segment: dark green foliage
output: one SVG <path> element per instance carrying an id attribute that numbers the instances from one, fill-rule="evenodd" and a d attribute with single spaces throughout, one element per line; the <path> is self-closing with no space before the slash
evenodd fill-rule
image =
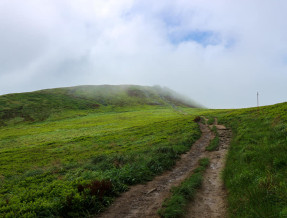
<path id="1" fill-rule="evenodd" d="M 200 116 L 196 116 L 194 119 L 194 122 L 200 122 L 201 118 Z"/>
<path id="2" fill-rule="evenodd" d="M 85 212 L 83 211 L 89 211 L 89 213 L 98 212 L 102 210 L 112 202 L 113 190 L 113 185 L 111 181 L 105 180 L 100 181 L 98 180 L 94 180 L 89 183 L 84 185 L 80 184 L 77 185 L 77 193 L 74 192 L 66 196 L 57 214 L 64 217 L 72 217 L 81 215 L 84 216 Z"/>
<path id="3" fill-rule="evenodd" d="M 203 177 L 203 174 L 206 168 L 208 167 L 209 163 L 209 159 L 207 158 L 203 158 L 199 160 L 199 164 L 200 166 L 194 170 L 192 175 L 184 181 L 182 182 L 180 186 L 176 187 L 173 187 L 171 191 L 172 193 L 170 197 L 166 199 L 165 200 L 163 204 L 161 209 L 158 212 L 161 217 L 172 218 L 182 217 L 184 215 L 187 203 L 195 197 L 196 191 L 201 185 Z"/>

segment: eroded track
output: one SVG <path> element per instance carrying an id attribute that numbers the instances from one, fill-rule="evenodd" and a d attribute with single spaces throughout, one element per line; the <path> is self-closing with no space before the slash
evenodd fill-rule
<path id="1" fill-rule="evenodd" d="M 168 171 L 159 176 L 155 177 L 155 179 L 145 184 L 136 185 L 131 187 L 130 190 L 124 193 L 118 198 L 115 201 L 110 207 L 109 209 L 99 216 L 104 218 L 127 217 L 158 217 L 157 211 L 161 206 L 164 199 L 169 195 L 171 187 L 179 185 L 184 179 L 192 173 L 192 171 L 196 166 L 198 161 L 202 156 L 204 154 L 205 148 L 209 143 L 213 136 L 211 132 L 207 126 L 199 123 L 202 133 L 201 137 L 193 144 L 189 152 L 181 156 L 181 158 L 176 164 L 174 168 L 170 171 Z"/>
<path id="2" fill-rule="evenodd" d="M 188 218 L 222 218 L 227 217 L 226 208 L 227 210 L 226 197 L 227 193 L 224 187 L 223 181 L 221 177 L 221 173 L 225 165 L 225 159 L 227 152 L 228 147 L 230 143 L 231 137 L 231 131 L 227 129 L 221 125 L 216 125 L 219 135 L 220 142 L 219 143 L 219 148 L 217 151 L 209 152 L 205 152 L 206 157 L 210 158 L 210 167 L 206 171 L 202 185 L 201 189 L 197 193 L 195 199 L 190 203 L 188 211 L 185 217 Z"/>
<path id="3" fill-rule="evenodd" d="M 224 167 L 225 162 L 225 158 L 231 137 L 231 131 L 220 125 L 217 125 L 217 121 L 216 119 L 215 124 L 218 130 L 220 142 L 218 151 L 209 152 L 205 151 L 205 147 L 209 145 L 214 136 L 207 125 L 199 124 L 202 132 L 201 137 L 192 146 L 189 152 L 181 156 L 181 158 L 172 170 L 166 172 L 161 175 L 156 177 L 151 181 L 145 184 L 136 185 L 131 187 L 130 190 L 124 193 L 118 198 L 114 202 L 107 211 L 97 216 L 103 218 L 127 217 L 131 218 L 134 217 L 138 218 L 149 217 L 159 217 L 157 213 L 158 209 L 160 209 L 165 198 L 170 194 L 170 190 L 172 186 L 177 186 L 186 178 L 191 175 L 192 171 L 196 168 L 199 159 L 207 156 L 210 160 L 210 165 L 204 176 L 202 187 L 198 192 L 194 200 L 190 203 L 186 217 L 203 218 L 222 217 L 226 217 L 226 194 L 220 174 Z"/>

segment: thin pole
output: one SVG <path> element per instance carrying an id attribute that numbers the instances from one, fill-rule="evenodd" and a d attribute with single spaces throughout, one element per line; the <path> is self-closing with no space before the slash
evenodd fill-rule
<path id="1" fill-rule="evenodd" d="M 259 111 L 259 92 L 257 92 L 257 103 L 258 113 Z"/>
<path id="2" fill-rule="evenodd" d="M 257 106 L 259 109 L 259 93 L 257 91 Z"/>

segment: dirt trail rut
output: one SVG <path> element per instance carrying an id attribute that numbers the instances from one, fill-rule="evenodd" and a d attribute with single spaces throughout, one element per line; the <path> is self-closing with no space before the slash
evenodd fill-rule
<path id="1" fill-rule="evenodd" d="M 221 125 L 217 125 L 217 121 L 216 119 L 215 124 L 218 130 L 219 136 L 219 148 L 217 151 L 209 152 L 205 152 L 205 156 L 210 159 L 210 167 L 206 171 L 203 182 L 201 188 L 196 195 L 195 199 L 190 203 L 188 212 L 185 217 L 188 218 L 219 218 L 227 217 L 226 210 L 227 206 L 226 201 L 226 191 L 224 188 L 223 182 L 221 178 L 221 173 L 224 167 L 225 163 L 225 157 L 227 153 L 227 149 L 230 143 L 231 137 L 231 131 L 227 129 Z"/>
<path id="2" fill-rule="evenodd" d="M 164 199 L 169 195 L 171 187 L 179 185 L 186 177 L 190 175 L 204 152 L 205 148 L 209 143 L 213 136 L 211 132 L 207 126 L 199 123 L 202 133 L 201 137 L 193 144 L 189 152 L 182 155 L 180 160 L 177 162 L 175 167 L 170 171 L 168 171 L 159 176 L 155 177 L 155 179 L 145 184 L 136 185 L 131 187 L 130 190 L 124 193 L 118 198 L 114 202 L 107 211 L 97 217 L 110 218 L 119 217 L 123 218 L 124 217 L 158 217 L 157 211 L 161 206 Z"/>
<path id="3" fill-rule="evenodd" d="M 135 217 L 139 218 L 148 217 L 159 217 L 157 213 L 166 197 L 170 194 L 170 190 L 172 186 L 177 186 L 186 178 L 190 175 L 197 165 L 199 159 L 203 157 L 209 157 L 211 162 L 210 166 L 205 174 L 203 186 L 196 198 L 190 206 L 190 209 L 186 217 L 224 217 L 225 213 L 225 193 L 219 175 L 224 165 L 224 158 L 231 134 L 224 126 L 220 126 L 218 129 L 220 137 L 220 147 L 218 151 L 206 153 L 205 147 L 209 145 L 210 140 L 214 138 L 213 134 L 207 126 L 199 123 L 202 133 L 201 137 L 192 146 L 189 152 L 182 155 L 180 160 L 178 161 L 173 169 L 164 173 L 148 183 L 132 186 L 129 191 L 122 194 L 104 213 L 97 216 L 103 218 L 113 218 L 117 217 L 124 218 L 128 217 L 129 218 Z"/>

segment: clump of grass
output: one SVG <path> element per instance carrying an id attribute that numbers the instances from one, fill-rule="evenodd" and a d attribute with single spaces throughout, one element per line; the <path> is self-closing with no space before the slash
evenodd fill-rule
<path id="1" fill-rule="evenodd" d="M 199 160 L 199 164 L 200 166 L 205 168 L 208 167 L 209 163 L 210 162 L 208 158 L 202 158 Z"/>
<path id="2" fill-rule="evenodd" d="M 219 137 L 217 136 L 210 142 L 209 146 L 206 147 L 206 151 L 214 151 L 218 149 L 219 145 Z"/>
<path id="3" fill-rule="evenodd" d="M 214 151 L 218 149 L 219 145 L 219 136 L 216 126 L 213 126 L 211 130 L 212 130 L 213 133 L 214 131 L 215 137 L 215 138 L 211 140 L 210 144 L 207 146 L 205 150 L 208 151 Z"/>
<path id="4" fill-rule="evenodd" d="M 215 119 L 214 117 L 208 117 L 207 125 L 208 123 L 208 125 L 212 125 L 214 123 Z"/>
<path id="5" fill-rule="evenodd" d="M 169 198 L 165 199 L 161 209 L 158 212 L 161 217 L 170 218 L 180 217 L 184 215 L 187 203 L 194 198 L 195 195 L 197 190 L 201 185 L 203 178 L 203 174 L 206 168 L 208 167 L 209 163 L 209 159 L 207 158 L 203 158 L 199 160 L 199 164 L 200 166 L 194 170 L 193 174 L 188 178 L 182 182 L 180 186 L 172 188 L 172 191 L 171 189 L 172 194 Z"/>
<path id="6" fill-rule="evenodd" d="M 199 117 L 202 119 L 200 120 L 202 124 L 206 125 L 207 124 L 207 120 L 203 117 Z"/>
<path id="7" fill-rule="evenodd" d="M 213 125 L 211 129 L 211 130 L 214 134 L 218 134 L 218 133 L 217 129 L 215 125 Z"/>

